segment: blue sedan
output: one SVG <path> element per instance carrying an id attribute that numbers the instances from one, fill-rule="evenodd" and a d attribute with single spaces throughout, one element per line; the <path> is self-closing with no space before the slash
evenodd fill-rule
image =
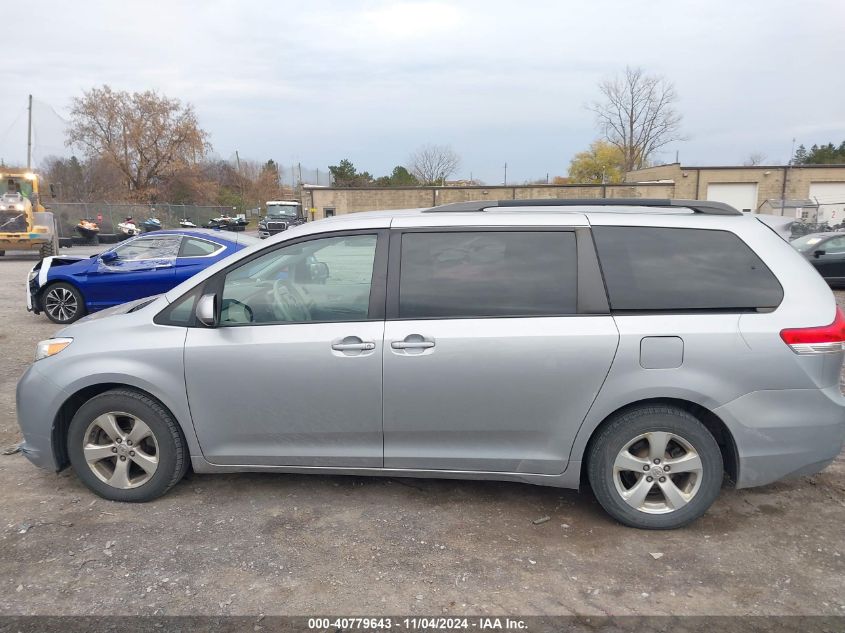
<path id="1" fill-rule="evenodd" d="M 89 313 L 134 300 L 166 292 L 198 272 L 239 250 L 260 241 L 241 232 L 225 232 L 195 229 L 156 231 L 132 238 L 99 255 L 84 258 L 65 256 L 46 257 L 31 270 L 28 280 L 27 309 L 37 314 L 44 312 L 51 321 L 61 324 L 70 323 Z"/>

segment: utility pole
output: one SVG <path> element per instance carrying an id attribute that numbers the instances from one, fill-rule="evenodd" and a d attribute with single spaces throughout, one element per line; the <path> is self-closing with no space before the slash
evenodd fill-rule
<path id="1" fill-rule="evenodd" d="M 503 185 L 506 186 L 507 186 L 507 162 L 505 162 L 504 165 L 504 176 Z"/>
<path id="2" fill-rule="evenodd" d="M 789 160 L 787 161 L 787 165 L 784 166 L 783 179 L 781 197 L 781 216 L 784 216 L 785 210 L 785 200 L 787 187 L 788 173 L 789 167 L 792 163 L 794 157 L 795 137 L 792 140 L 792 146 Z"/>
<path id="3" fill-rule="evenodd" d="M 235 151 L 237 169 L 241 192 L 241 200 L 242 210 L 246 211 L 245 210 L 246 205 L 244 184 L 242 175 L 241 174 L 241 167 L 238 150 Z"/>
<path id="4" fill-rule="evenodd" d="M 27 170 L 31 170 L 32 160 L 32 97 L 31 93 L 28 97 L 28 106 L 27 149 Z"/>

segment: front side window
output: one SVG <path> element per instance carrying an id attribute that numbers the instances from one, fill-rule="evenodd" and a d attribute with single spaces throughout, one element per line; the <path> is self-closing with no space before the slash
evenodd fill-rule
<path id="1" fill-rule="evenodd" d="M 783 298 L 783 291 L 778 281 L 761 259 L 734 233 L 720 230 L 648 227 L 597 226 L 592 229 L 612 309 L 638 311 L 737 310 L 767 309 L 777 307 Z"/>
<path id="2" fill-rule="evenodd" d="M 577 265 L 576 240 L 573 232 L 559 231 L 538 232 L 530 231 L 476 231 L 472 232 L 432 232 L 406 233 L 402 236 L 399 301 L 399 318 L 446 318 L 568 315 L 577 313 Z"/>
<path id="3" fill-rule="evenodd" d="M 128 241 L 113 250 L 123 262 L 162 258 L 175 258 L 178 253 L 181 237 L 172 235 L 170 236 L 144 236 Z"/>
<path id="4" fill-rule="evenodd" d="M 820 250 L 824 250 L 826 254 L 840 254 L 845 253 L 845 237 L 838 237 L 827 240 L 819 248 Z"/>
<path id="5" fill-rule="evenodd" d="M 230 271 L 225 278 L 222 294 L 220 325 L 349 321 L 368 319 L 369 304 L 377 235 L 354 235 L 316 239 L 280 248 L 250 261 Z"/>
<path id="6" fill-rule="evenodd" d="M 98 258 L 97 271 L 101 273 L 157 271 L 166 271 L 174 266 L 180 245 L 181 237 L 174 235 L 167 235 L 157 236 L 151 235 L 129 240 L 111 251 L 118 257 L 107 261 Z"/>

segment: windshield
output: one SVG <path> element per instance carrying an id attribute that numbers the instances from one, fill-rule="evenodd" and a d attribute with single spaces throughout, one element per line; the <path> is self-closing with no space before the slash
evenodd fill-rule
<path id="1" fill-rule="evenodd" d="M 267 217 L 275 217 L 294 218 L 298 216 L 298 205 L 267 205 Z"/>
<path id="2" fill-rule="evenodd" d="M 814 234 L 810 234 L 798 238 L 790 242 L 793 247 L 799 251 L 803 252 L 809 250 L 821 242 L 824 238 L 824 236 Z"/>
<path id="3" fill-rule="evenodd" d="M 5 177 L 0 180 L 0 196 L 8 192 L 14 192 L 19 193 L 28 198 L 32 199 L 33 187 L 32 182 L 24 178 L 14 177 Z"/>

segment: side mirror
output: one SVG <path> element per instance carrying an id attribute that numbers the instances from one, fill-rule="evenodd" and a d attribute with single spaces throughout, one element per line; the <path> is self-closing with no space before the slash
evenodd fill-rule
<path id="1" fill-rule="evenodd" d="M 196 306 L 195 313 L 196 317 L 201 323 L 207 327 L 215 327 L 218 325 L 217 320 L 217 294 L 206 294 L 201 296 Z"/>
<path id="2" fill-rule="evenodd" d="M 105 251 L 100 257 L 101 261 L 106 264 L 111 263 L 119 259 L 119 255 L 113 251 Z"/>
<path id="3" fill-rule="evenodd" d="M 821 256 L 826 254 L 826 251 L 824 250 L 815 250 L 813 254 L 815 258 L 819 258 Z"/>
<path id="4" fill-rule="evenodd" d="M 324 262 L 316 262 L 311 264 L 310 265 L 310 273 L 311 281 L 319 283 L 325 282 L 330 277 L 329 265 Z"/>

